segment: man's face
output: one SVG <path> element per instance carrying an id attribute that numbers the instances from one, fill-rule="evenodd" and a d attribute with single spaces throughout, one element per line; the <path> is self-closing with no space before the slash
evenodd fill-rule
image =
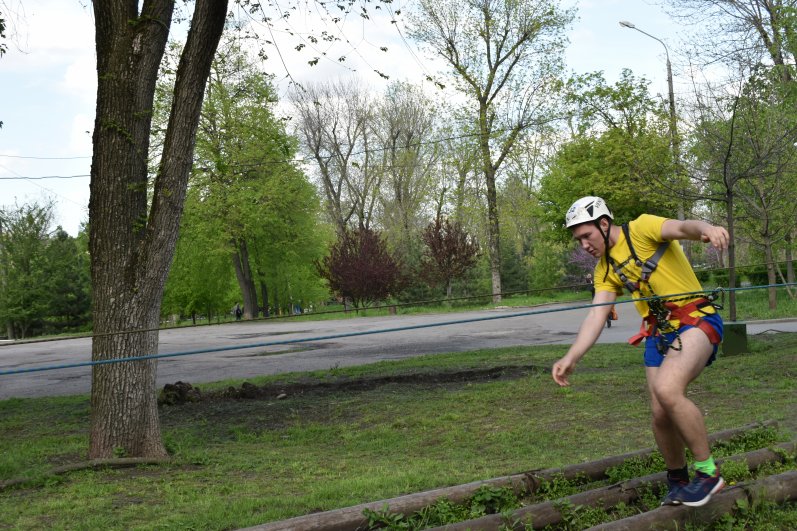
<path id="1" fill-rule="evenodd" d="M 588 222 L 573 227 L 572 231 L 573 237 L 585 251 L 596 258 L 600 258 L 604 254 L 605 248 L 604 238 L 602 233 L 594 223 Z M 600 222 L 602 230 L 607 230 L 608 224 L 602 219 Z"/>

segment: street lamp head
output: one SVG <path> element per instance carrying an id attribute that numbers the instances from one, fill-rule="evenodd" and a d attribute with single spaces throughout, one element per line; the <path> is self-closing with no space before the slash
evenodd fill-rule
<path id="1" fill-rule="evenodd" d="M 619 21 L 619 24 L 623 27 L 634 29 L 636 29 L 635 25 L 632 23 L 628 21 Z"/>

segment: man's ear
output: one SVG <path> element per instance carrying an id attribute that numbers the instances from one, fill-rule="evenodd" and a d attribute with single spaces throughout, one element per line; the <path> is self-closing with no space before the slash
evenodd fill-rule
<path id="1" fill-rule="evenodd" d="M 610 220 L 606 217 L 604 217 L 600 219 L 599 223 L 601 228 L 604 233 L 609 230 L 610 224 Z"/>

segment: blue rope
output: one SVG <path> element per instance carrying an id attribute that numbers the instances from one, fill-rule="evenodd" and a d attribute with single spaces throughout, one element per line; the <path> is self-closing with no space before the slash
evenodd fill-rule
<path id="1" fill-rule="evenodd" d="M 672 294 L 658 297 L 646 297 L 635 299 L 626 299 L 603 303 L 594 303 L 558 308 L 552 308 L 515 313 L 508 315 L 498 315 L 407 326 L 337 334 L 300 339 L 282 340 L 251 344 L 184 351 L 180 352 L 91 361 L 57 365 L 0 370 L 0 376 L 27 373 L 118 363 L 184 356 L 197 354 L 256 348 L 270 346 L 292 344 L 377 334 L 452 325 L 553 313 L 651 300 L 661 298 L 669 298 L 693 295 L 702 295 L 719 291 L 741 291 L 774 287 L 781 287 L 797 285 L 797 283 L 786 283 L 728 289 L 705 290 Z"/>

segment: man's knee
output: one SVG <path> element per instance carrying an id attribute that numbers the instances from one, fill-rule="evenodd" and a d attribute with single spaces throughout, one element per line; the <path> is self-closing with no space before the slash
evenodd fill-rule
<path id="1" fill-rule="evenodd" d="M 665 378 L 661 378 L 651 386 L 651 391 L 658 403 L 662 415 L 668 415 L 668 413 L 685 395 L 683 386 L 676 385 L 671 381 Z M 658 415 L 654 410 L 654 418 Z"/>

